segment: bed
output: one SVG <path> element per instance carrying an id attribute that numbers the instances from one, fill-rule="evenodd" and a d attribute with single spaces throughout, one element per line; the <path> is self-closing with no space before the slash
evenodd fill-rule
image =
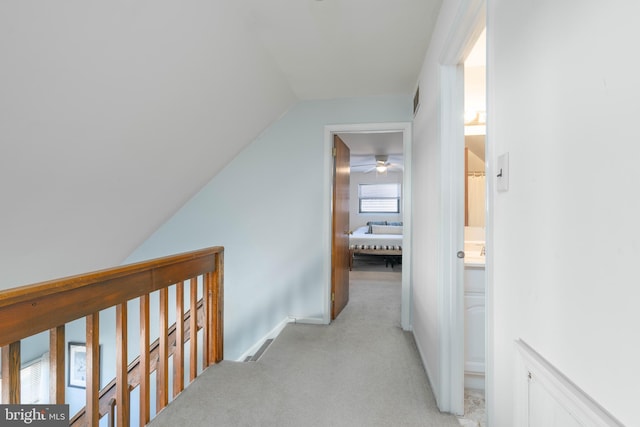
<path id="1" fill-rule="evenodd" d="M 350 263 L 350 269 L 352 268 L 355 255 L 375 255 L 383 257 L 386 267 L 390 264 L 392 266 L 399 261 L 402 254 L 402 223 L 374 223 L 370 222 L 368 225 L 360 227 L 351 232 L 349 239 Z"/>

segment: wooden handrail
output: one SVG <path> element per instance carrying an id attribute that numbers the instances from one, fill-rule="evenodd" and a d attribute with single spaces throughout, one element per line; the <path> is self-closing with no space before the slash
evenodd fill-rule
<path id="1" fill-rule="evenodd" d="M 190 278 L 210 272 L 215 271 L 215 255 L 223 252 L 223 247 L 210 248 L 108 269 L 95 272 L 11 289 L 0 292 L 0 324 L 4 326 L 0 331 L 0 346 L 4 346 L 18 340 L 69 322 L 149 293 Z"/>
<path id="2" fill-rule="evenodd" d="M 96 426 L 110 399 L 115 399 L 117 407 L 117 426 L 129 426 L 129 389 L 140 385 L 140 421 L 143 426 L 149 421 L 149 375 L 157 369 L 156 399 L 158 412 L 168 403 L 172 391 L 173 396 L 182 391 L 184 385 L 179 381 L 168 391 L 168 358 L 174 353 L 173 378 L 183 378 L 186 361 L 190 363 L 189 372 L 192 381 L 198 370 L 194 366 L 194 354 L 198 348 L 195 338 L 197 329 L 203 328 L 203 344 L 201 349 L 203 369 L 223 359 L 223 305 L 224 249 L 219 246 L 205 249 L 12 289 L 0 292 L 0 345 L 2 349 L 2 403 L 20 403 L 20 340 L 46 330 L 50 330 L 50 403 L 64 403 L 65 323 L 86 317 L 86 406 L 75 425 L 87 425 Z M 100 331 L 99 312 L 110 307 L 116 307 L 116 379 L 100 392 L 98 388 Z M 140 297 L 140 332 L 141 356 L 131 365 L 127 367 L 127 302 Z M 160 291 L 160 336 L 153 345 L 149 345 L 149 294 Z M 168 287 L 175 285 L 179 299 L 176 303 L 176 311 L 183 321 L 168 327 Z M 190 284 L 190 310 L 185 313 L 183 285 L 188 280 Z M 190 341 L 191 356 L 189 361 L 184 360 L 182 343 Z M 196 302 L 196 288 L 202 286 L 202 300 Z M 196 311 L 198 316 L 188 314 Z"/>

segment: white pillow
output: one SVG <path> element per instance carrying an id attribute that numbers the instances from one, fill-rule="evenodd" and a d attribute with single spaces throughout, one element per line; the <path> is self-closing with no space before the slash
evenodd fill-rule
<path id="1" fill-rule="evenodd" d="M 372 234 L 389 234 L 402 235 L 403 233 L 403 227 L 401 226 L 376 225 L 372 225 Z"/>

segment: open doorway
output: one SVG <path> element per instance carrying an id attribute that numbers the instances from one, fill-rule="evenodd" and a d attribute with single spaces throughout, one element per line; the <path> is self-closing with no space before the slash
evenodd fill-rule
<path id="1" fill-rule="evenodd" d="M 397 273 L 399 278 L 402 270 L 403 218 L 405 213 L 402 206 L 404 165 L 402 132 L 377 133 L 345 133 L 339 134 L 350 150 L 350 188 L 349 221 L 350 226 L 349 247 L 350 271 Z"/>
<path id="2" fill-rule="evenodd" d="M 438 406 L 440 410 L 461 416 L 465 414 L 464 402 L 465 370 L 465 330 L 467 326 L 465 316 L 465 183 L 467 179 L 465 168 L 465 128 L 463 119 L 465 110 L 464 93 L 464 63 L 485 28 L 485 0 L 472 0 L 460 6 L 440 56 L 440 90 L 439 107 L 440 129 L 440 197 L 442 209 L 439 226 L 442 237 L 439 241 L 439 251 L 441 255 L 438 265 L 440 272 L 437 283 L 438 299 L 438 316 L 439 379 Z M 476 323 L 485 331 L 485 339 L 480 339 L 486 348 L 485 365 L 485 398 L 489 403 L 492 395 L 491 366 L 491 333 L 490 323 L 485 320 L 491 316 L 491 281 L 486 279 L 491 265 L 491 257 L 489 252 L 484 274 L 486 286 L 485 313 Z M 490 233 L 491 215 L 487 209 L 486 247 L 491 248 Z M 492 164 L 487 162 L 486 172 L 491 176 Z M 486 419 L 490 422 L 491 414 L 488 410 Z M 491 188 L 491 181 L 487 180 L 487 188 Z M 479 247 L 478 258 L 483 250 Z"/>
<path id="3" fill-rule="evenodd" d="M 325 148 L 327 156 L 325 179 L 325 189 L 327 208 L 326 232 L 327 239 L 325 243 L 327 254 L 325 260 L 327 283 L 325 295 L 325 312 L 324 317 L 325 323 L 329 323 L 331 319 L 332 260 L 332 236 L 330 231 L 333 220 L 332 192 L 333 186 L 333 145 L 334 135 L 339 135 L 347 144 L 351 143 L 354 147 L 354 165 L 361 167 L 363 171 L 371 168 L 368 164 L 359 141 L 368 138 L 364 135 L 387 134 L 395 134 L 401 142 L 401 162 L 397 162 L 397 153 L 385 153 L 388 157 L 382 163 L 387 166 L 386 172 L 390 173 L 388 169 L 392 163 L 402 170 L 401 186 L 402 196 L 400 200 L 400 212 L 411 212 L 411 176 L 410 172 L 411 146 L 411 123 L 375 123 L 373 124 L 343 125 L 331 125 L 325 127 Z M 403 215 L 401 221 L 390 222 L 402 222 L 402 229 L 403 233 L 401 259 L 395 258 L 395 269 L 401 264 L 402 289 L 401 316 L 401 327 L 406 330 L 411 330 L 411 300 L 410 277 L 411 259 L 410 255 L 411 235 L 411 219 L 409 215 Z M 359 217 L 356 213 L 353 225 L 358 225 L 364 217 Z M 372 155 L 370 160 L 377 161 L 375 157 L 376 153 L 367 152 L 365 156 Z M 359 205 L 361 201 L 357 198 L 351 202 Z M 371 138 L 379 142 L 384 138 Z M 363 221 L 365 225 L 373 219 Z M 355 227 L 350 226 L 350 232 Z M 384 256 L 380 261 L 385 262 Z"/>
<path id="4" fill-rule="evenodd" d="M 486 426 L 485 380 L 486 328 L 486 225 L 486 176 L 485 158 L 486 136 L 486 31 L 483 31 L 464 62 L 464 150 L 462 154 L 464 158 L 464 272 L 463 276 L 464 308 L 464 411 L 461 421 L 474 426 Z"/>

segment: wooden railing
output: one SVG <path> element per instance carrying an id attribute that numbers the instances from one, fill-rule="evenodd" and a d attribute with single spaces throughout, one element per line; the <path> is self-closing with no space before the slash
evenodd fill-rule
<path id="1" fill-rule="evenodd" d="M 146 425 L 150 420 L 150 373 L 156 370 L 156 413 L 169 403 L 169 357 L 173 355 L 173 386 L 172 393 L 174 397 L 184 389 L 185 366 L 188 362 L 190 382 L 198 375 L 198 330 L 203 329 L 201 355 L 203 369 L 223 359 L 223 301 L 224 251 L 221 246 L 201 250 L 8 290 L 0 292 L 0 345 L 2 349 L 2 404 L 20 404 L 20 340 L 48 329 L 50 338 L 50 403 L 65 403 L 65 323 L 85 317 L 86 324 L 86 407 L 70 420 L 72 425 L 97 426 L 100 418 L 108 413 L 113 414 L 113 404 L 117 409 L 116 425 L 129 426 L 130 390 L 140 386 L 140 425 Z M 116 341 L 115 379 L 103 389 L 99 390 L 99 311 L 115 306 L 116 318 Z M 136 298 L 140 299 L 140 355 L 132 364 L 127 364 L 128 341 L 127 332 L 127 302 Z M 159 292 L 159 339 L 150 344 L 150 293 Z M 169 328 L 169 289 L 175 285 L 176 319 L 183 319 Z M 189 310 L 184 311 L 184 284 L 189 281 Z M 185 361 L 184 342 L 190 343 L 189 361 Z M 202 299 L 198 300 L 198 287 L 202 290 Z"/>

